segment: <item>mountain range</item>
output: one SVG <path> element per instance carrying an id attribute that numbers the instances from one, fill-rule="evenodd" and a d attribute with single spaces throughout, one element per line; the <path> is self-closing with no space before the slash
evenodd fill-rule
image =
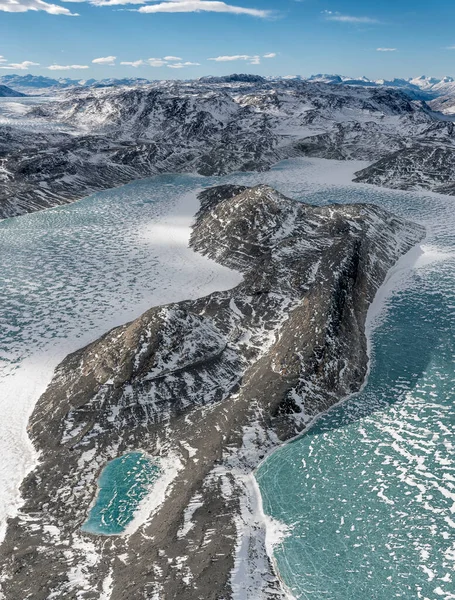
<path id="1" fill-rule="evenodd" d="M 306 77 L 295 75 L 272 77 L 264 77 L 248 74 L 234 74 L 226 76 L 205 76 L 198 79 L 202 83 L 218 83 L 239 82 L 258 83 L 268 81 L 293 80 L 326 83 L 332 85 L 399 88 L 416 99 L 431 100 L 443 96 L 455 96 L 455 78 L 448 76 L 437 78 L 424 75 L 412 78 L 376 79 L 370 79 L 364 76 L 358 77 L 350 77 L 334 74 L 317 74 Z M 0 77 L 0 83 L 13 88 L 19 88 L 30 93 L 42 93 L 74 87 L 108 87 L 121 85 L 130 86 L 146 85 L 153 81 L 142 78 L 107 78 L 99 80 L 93 79 L 52 78 L 43 76 L 10 74 Z"/>
<path id="2" fill-rule="evenodd" d="M 98 598 L 125 600 L 147 597 L 186 600 L 237 598 L 235 573 L 241 571 L 241 597 L 282 600 L 286 597 L 270 561 L 264 524 L 251 489 L 251 472 L 267 453 L 303 430 L 314 417 L 362 387 L 368 368 L 365 322 L 369 306 L 396 261 L 425 237 L 424 228 L 371 204 L 310 205 L 288 198 L 268 186 L 223 185 L 201 191 L 190 240 L 191 249 L 243 275 L 239 285 L 198 298 L 150 308 L 136 320 L 116 328 L 63 359 L 32 413 L 27 431 L 40 458 L 22 482 L 22 504 L 9 522 L 0 549 L 4 600 Z M 402 189 L 428 189 L 455 194 L 455 123 L 400 87 L 286 78 L 271 80 L 248 74 L 181 82 L 174 81 L 121 85 L 63 84 L 56 97 L 23 103 L 0 127 L 0 218 L 70 202 L 99 190 L 160 173 L 196 172 L 202 175 L 219 175 L 236 171 L 265 170 L 281 159 L 300 156 L 367 161 L 355 181 Z M 139 448 L 159 462 L 166 477 L 161 501 L 129 535 L 87 535 L 81 528 L 98 492 L 100 466 Z"/>
<path id="3" fill-rule="evenodd" d="M 356 175 L 358 181 L 405 189 L 427 189 L 455 194 L 455 178 L 453 170 L 455 147 L 454 123 L 435 111 L 425 101 L 412 99 L 400 89 L 390 87 L 337 85 L 315 81 L 286 80 L 274 81 L 230 77 L 226 79 L 183 82 L 169 81 L 131 86 L 73 87 L 61 91 L 55 100 L 27 105 L 25 115 L 30 128 L 13 118 L 0 126 L 0 218 L 72 201 L 95 191 L 160 173 L 177 172 L 197 172 L 202 175 L 219 175 L 235 171 L 264 170 L 281 159 L 297 156 L 307 156 L 344 160 L 364 160 L 373 164 Z M 433 168 L 437 159 L 438 169 Z"/>

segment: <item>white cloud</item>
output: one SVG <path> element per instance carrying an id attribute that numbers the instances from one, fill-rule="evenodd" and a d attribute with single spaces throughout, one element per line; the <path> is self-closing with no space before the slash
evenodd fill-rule
<path id="1" fill-rule="evenodd" d="M 6 65 L 2 65 L 1 64 L 0 69 L 19 70 L 28 70 L 29 67 L 34 66 L 39 66 L 39 63 L 34 62 L 30 61 L 24 61 L 21 63 L 10 63 Z"/>
<path id="2" fill-rule="evenodd" d="M 229 62 L 232 60 L 247 60 L 251 57 L 246 54 L 235 54 L 231 56 L 217 56 L 214 58 L 210 58 L 207 60 L 213 60 L 216 62 Z"/>
<path id="3" fill-rule="evenodd" d="M 177 61 L 182 61 L 181 57 L 167 56 L 163 58 L 149 58 L 145 60 L 141 59 L 136 61 L 121 62 L 120 64 L 126 66 L 131 66 L 136 68 L 142 66 L 149 66 L 157 68 L 166 66 L 172 68 L 181 68 L 189 66 L 199 66 L 201 63 L 191 62 L 174 62 Z"/>
<path id="4" fill-rule="evenodd" d="M 62 0 L 65 2 L 82 2 L 86 1 L 96 6 L 144 5 L 139 8 L 130 10 L 142 13 L 177 13 L 206 12 L 225 13 L 249 15 L 256 17 L 265 18 L 272 15 L 272 11 L 263 9 L 250 8 L 228 4 L 221 0 Z M 40 0 L 0 0 L 0 11 L 11 12 L 44 11 L 50 14 L 72 16 L 79 16 L 79 13 L 73 13 L 67 8 Z M 147 4 L 151 2 L 154 4 Z"/>
<path id="5" fill-rule="evenodd" d="M 181 62 L 179 63 L 166 64 L 170 68 L 178 69 L 190 66 L 200 66 L 200 63 L 194 62 Z"/>
<path id="6" fill-rule="evenodd" d="M 97 64 L 107 65 L 111 66 L 115 66 L 115 64 L 116 56 L 109 56 L 105 57 L 102 57 L 92 60 L 92 63 Z"/>
<path id="7" fill-rule="evenodd" d="M 55 65 L 55 64 L 48 67 L 47 68 L 47 69 L 52 70 L 70 70 L 83 69 L 87 69 L 90 67 L 86 65 Z"/>
<path id="8" fill-rule="evenodd" d="M 211 61 L 221 62 L 225 62 L 241 60 L 247 60 L 253 57 L 246 55 L 224 55 L 226 56 L 221 56 L 210 58 L 207 59 Z"/>
<path id="9" fill-rule="evenodd" d="M 455 45 L 451 45 L 453 46 L 447 46 L 446 49 L 449 50 L 455 50 Z"/>
<path id="10" fill-rule="evenodd" d="M 374 24 L 381 23 L 377 19 L 363 16 L 357 16 L 343 15 L 337 12 L 327 10 L 321 11 L 325 16 L 326 20 L 335 21 L 344 23 L 365 24 Z"/>
<path id="11" fill-rule="evenodd" d="M 157 68 L 161 67 L 166 66 L 167 62 L 165 59 L 157 58 L 148 58 L 146 62 L 149 66 Z"/>
<path id="12" fill-rule="evenodd" d="M 248 61 L 250 65 L 251 64 L 256 65 L 262 64 L 260 63 L 261 55 L 223 55 L 218 57 L 208 58 L 208 60 L 218 62 L 244 61 Z M 265 55 L 264 54 L 263 58 L 273 58 L 277 55 L 274 53 L 269 53 Z"/>
<path id="13" fill-rule="evenodd" d="M 0 55 L 0 63 L 8 62 L 6 61 L 8 60 L 4 57 Z"/>
<path id="14" fill-rule="evenodd" d="M 242 7 L 238 6 L 234 6 L 218 0 L 167 0 L 159 3 L 140 7 L 137 11 L 141 13 L 178 13 L 201 12 L 232 13 L 230 14 L 243 14 L 263 18 L 269 17 L 272 11 L 266 10 Z M 113 0 L 116 4 L 125 3 L 131 3 L 130 0 Z M 112 4 L 112 0 L 107 2 L 102 2 L 101 5 L 107 5 Z"/>
<path id="15" fill-rule="evenodd" d="M 380 47 L 376 49 L 379 52 L 393 52 L 397 51 L 397 48 L 390 48 L 384 47 Z"/>
<path id="16" fill-rule="evenodd" d="M 127 66 L 131 66 L 135 68 L 136 68 L 145 64 L 146 63 L 142 60 L 138 60 L 136 61 L 126 61 L 119 63 L 122 65 Z"/>
<path id="17" fill-rule="evenodd" d="M 0 11 L 15 13 L 21 13 L 31 11 L 43 11 L 53 15 L 80 16 L 76 13 L 72 13 L 68 9 L 58 5 L 45 2 L 42 0 L 0 0 Z"/>

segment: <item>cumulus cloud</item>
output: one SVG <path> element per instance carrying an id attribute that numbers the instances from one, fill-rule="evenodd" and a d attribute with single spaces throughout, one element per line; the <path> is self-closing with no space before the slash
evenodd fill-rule
<path id="1" fill-rule="evenodd" d="M 261 55 L 223 55 L 216 57 L 208 58 L 208 60 L 218 62 L 244 61 L 248 61 L 251 64 L 255 65 L 259 65 L 261 60 Z M 262 56 L 262 58 L 270 59 L 276 57 L 276 53 L 267 53 Z"/>
<path id="2" fill-rule="evenodd" d="M 116 56 L 108 56 L 106 57 L 102 57 L 92 60 L 92 63 L 97 64 L 113 66 L 115 66 L 115 64 Z"/>
<path id="3" fill-rule="evenodd" d="M 149 66 L 157 68 L 161 67 L 166 66 L 167 62 L 165 59 L 159 58 L 148 58 L 146 62 Z"/>
<path id="4" fill-rule="evenodd" d="M 271 16 L 271 11 L 262 9 L 257 9 L 231 5 L 219 0 L 168 0 L 155 4 L 143 6 L 136 10 L 141 13 L 179 13 L 202 12 L 228 13 L 235 14 L 241 14 L 264 18 Z M 112 0 L 116 3 L 123 3 L 123 0 Z M 103 5 L 112 4 L 111 0 L 107 2 L 103 2 Z M 129 0 L 125 1 L 129 3 Z"/>
<path id="5" fill-rule="evenodd" d="M 139 60 L 135 61 L 124 61 L 119 64 L 126 66 L 131 66 L 135 68 L 136 68 L 145 64 L 146 63 L 142 60 Z"/>
<path id="6" fill-rule="evenodd" d="M 76 65 L 78 64 L 72 65 L 57 65 L 53 64 L 55 65 L 48 66 L 47 69 L 52 70 L 71 70 L 88 69 L 89 67 L 90 66 L 84 65 Z"/>
<path id="7" fill-rule="evenodd" d="M 380 47 L 376 49 L 379 52 L 393 52 L 397 51 L 397 48 Z"/>
<path id="8" fill-rule="evenodd" d="M 58 5 L 45 2 L 42 0 L 0 0 L 0 11 L 15 13 L 21 13 L 31 11 L 43 11 L 53 15 L 76 16 L 80 16 L 76 13 L 73 13 L 68 9 Z"/>
<path id="9" fill-rule="evenodd" d="M 199 66 L 199 63 L 191 62 L 174 62 L 177 61 L 182 61 L 181 57 L 167 56 L 163 58 L 150 58 L 145 60 L 141 59 L 136 61 L 124 61 L 119 64 L 126 66 L 131 66 L 136 68 L 142 66 L 149 66 L 157 68 L 166 66 L 172 68 L 183 68 L 189 66 Z"/>
<path id="10" fill-rule="evenodd" d="M 0 69 L 19 70 L 27 70 L 32 66 L 39 66 L 39 63 L 34 62 L 30 61 L 24 61 L 20 63 L 9 63 L 6 65 L 0 65 Z M 1 61 L 4 62 L 4 60 Z"/>
<path id="11" fill-rule="evenodd" d="M 166 64 L 170 68 L 178 69 L 190 66 L 200 66 L 200 63 L 194 62 L 181 62 L 179 63 Z"/>
<path id="12" fill-rule="evenodd" d="M 322 11 L 322 12 L 327 20 L 345 23 L 364 24 L 376 24 L 381 22 L 374 18 L 362 16 L 358 16 L 344 15 L 337 12 L 326 10 Z"/>

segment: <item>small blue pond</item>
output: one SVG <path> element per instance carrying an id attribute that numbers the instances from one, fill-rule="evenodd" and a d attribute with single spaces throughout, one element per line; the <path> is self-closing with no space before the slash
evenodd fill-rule
<path id="1" fill-rule="evenodd" d="M 98 481 L 98 494 L 95 504 L 92 508 L 88 518 L 82 526 L 82 531 L 102 535 L 112 535 L 121 534 L 132 520 L 140 502 L 146 497 L 150 490 L 150 486 L 158 477 L 160 470 L 156 463 L 141 452 L 130 452 L 109 462 L 102 471 Z"/>

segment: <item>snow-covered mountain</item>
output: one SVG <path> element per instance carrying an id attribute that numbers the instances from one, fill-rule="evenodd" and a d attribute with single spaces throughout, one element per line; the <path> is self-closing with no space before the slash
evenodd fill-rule
<path id="1" fill-rule="evenodd" d="M 417 77 L 388 79 L 370 79 L 364 76 L 352 77 L 336 74 L 317 74 L 306 77 L 295 75 L 267 77 L 251 74 L 233 74 L 224 76 L 205 76 L 198 79 L 202 84 L 241 83 L 263 83 L 267 81 L 304 81 L 334 85 L 339 85 L 369 87 L 384 87 L 399 88 L 415 99 L 430 100 L 441 96 L 455 95 L 455 82 L 454 78 L 447 76 L 440 79 L 423 75 Z M 153 81 L 142 78 L 107 78 L 99 80 L 92 79 L 51 78 L 29 74 L 25 75 L 10 74 L 0 77 L 0 84 L 31 93 L 48 94 L 75 87 L 89 87 L 136 86 L 149 84 Z"/>
<path id="2" fill-rule="evenodd" d="M 62 94 L 58 100 L 30 107 L 26 115 L 28 121 L 38 123 L 33 129 L 1 125 L 0 216 L 8 216 L 74 200 L 93 191 L 159 173 L 196 171 L 202 175 L 221 174 L 239 170 L 264 170 L 282 158 L 301 155 L 330 158 L 376 160 L 417 143 L 445 145 L 452 149 L 454 139 L 447 122 L 440 121 L 423 102 L 411 100 L 399 90 L 382 87 L 342 86 L 316 82 L 294 81 L 241 81 L 228 79 L 220 82 L 166 82 L 130 87 L 72 88 Z M 45 124 L 52 125 L 52 131 L 46 131 Z"/>
<path id="3" fill-rule="evenodd" d="M 3 84 L 31 95 L 51 95 L 66 89 L 76 87 L 101 87 L 122 85 L 135 86 L 149 84 L 149 80 L 142 78 L 107 78 L 99 80 L 92 78 L 89 79 L 53 78 L 41 76 L 36 76 L 31 74 L 23 75 L 11 74 L 0 77 L 0 84 Z"/>
<path id="4" fill-rule="evenodd" d="M 443 96 L 455 96 L 455 82 L 454 78 L 447 76 L 440 79 L 423 75 L 418 77 L 410 78 L 395 78 L 390 80 L 384 79 L 370 79 L 364 76 L 356 77 L 351 77 L 335 74 L 316 74 L 307 78 L 297 75 L 290 75 L 282 77 L 270 77 L 269 80 L 285 80 L 306 81 L 324 83 L 332 85 L 340 85 L 370 87 L 383 87 L 400 89 L 413 99 L 417 99 L 430 101 Z"/>
<path id="5" fill-rule="evenodd" d="M 12 89 L 7 86 L 3 85 L 0 85 L 0 97 L 22 97 L 26 95 L 22 93 Z"/>
<path id="6" fill-rule="evenodd" d="M 25 75 L 10 74 L 0 77 L 0 83 L 14 87 L 34 89 L 57 88 L 63 88 L 78 85 L 80 81 L 67 78 L 61 78 L 57 79 L 29 74 Z"/>

